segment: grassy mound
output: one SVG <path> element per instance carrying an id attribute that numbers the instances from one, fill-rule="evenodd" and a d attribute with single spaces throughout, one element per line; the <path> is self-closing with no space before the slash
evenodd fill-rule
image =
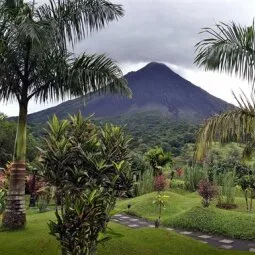
<path id="1" fill-rule="evenodd" d="M 243 199 L 239 198 L 236 200 L 240 206 L 235 210 L 226 210 L 215 208 L 215 204 L 208 208 L 202 208 L 200 204 L 200 198 L 194 193 L 183 192 L 182 194 L 174 192 L 167 191 L 163 193 L 169 196 L 166 208 L 163 211 L 162 219 L 161 221 L 163 224 L 179 228 L 190 229 L 232 237 L 243 239 L 255 239 L 255 213 L 240 212 L 240 207 L 243 211 Z M 152 202 L 156 194 L 157 193 L 151 193 L 128 200 L 119 201 L 118 206 L 119 210 L 126 210 L 128 204 L 131 204 L 130 212 L 153 221 L 155 220 L 157 216 L 156 209 Z"/>

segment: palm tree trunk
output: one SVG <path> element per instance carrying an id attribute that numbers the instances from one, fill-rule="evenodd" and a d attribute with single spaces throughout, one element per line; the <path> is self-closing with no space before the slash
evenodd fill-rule
<path id="1" fill-rule="evenodd" d="M 24 227 L 26 221 L 25 202 L 25 170 L 26 166 L 25 162 L 26 158 L 26 134 L 27 112 L 27 103 L 20 103 L 20 107 L 19 118 L 16 137 L 14 152 L 13 162 L 11 166 L 9 185 L 7 196 L 7 202 L 6 209 L 3 216 L 3 226 L 9 229 L 18 229 Z"/>

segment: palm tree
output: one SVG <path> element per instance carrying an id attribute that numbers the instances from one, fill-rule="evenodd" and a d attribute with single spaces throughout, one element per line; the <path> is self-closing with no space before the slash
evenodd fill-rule
<path id="1" fill-rule="evenodd" d="M 19 104 L 19 116 L 9 188 L 7 198 L 7 206 L 3 218 L 3 225 L 8 228 L 20 228 L 24 226 L 26 220 L 24 195 L 25 179 L 26 139 L 26 128 L 28 103 L 32 98 L 38 102 L 47 102 L 53 100 L 62 100 L 68 97 L 75 97 L 98 91 L 120 92 L 126 95 L 130 95 L 130 91 L 120 69 L 112 60 L 103 55 L 92 55 L 82 54 L 78 57 L 70 51 L 76 43 L 85 38 L 89 33 L 102 29 L 110 22 L 124 15 L 122 6 L 113 4 L 106 0 L 52 0 L 39 6 L 34 3 L 27 3 L 22 0 L 3 0 L 0 5 L 0 98 L 6 101 L 17 100 Z"/>
<path id="2" fill-rule="evenodd" d="M 221 23 L 216 25 L 216 28 L 206 28 L 202 29 L 202 33 L 210 36 L 196 44 L 196 54 L 195 63 L 206 70 L 225 72 L 232 75 L 234 74 L 250 82 L 254 85 L 255 78 L 255 30 L 254 23 L 248 27 L 243 27 L 233 22 L 229 24 Z M 250 156 L 253 148 L 255 148 L 255 95 L 254 86 L 249 99 L 242 91 L 238 97 L 234 95 L 239 107 L 228 111 L 219 115 L 214 116 L 205 121 L 204 125 L 202 126 L 198 135 L 196 153 L 196 158 L 199 160 L 203 159 L 206 150 L 211 143 L 218 140 L 222 143 L 233 141 L 244 143 L 247 145 L 244 151 L 244 156 Z"/>

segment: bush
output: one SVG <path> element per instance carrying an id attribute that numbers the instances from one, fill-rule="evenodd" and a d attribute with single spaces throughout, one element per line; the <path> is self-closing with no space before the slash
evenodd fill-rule
<path id="1" fill-rule="evenodd" d="M 199 195 L 203 198 L 202 201 L 202 203 L 203 207 L 207 207 L 209 206 L 211 201 L 217 194 L 217 187 L 213 185 L 206 179 L 202 179 L 199 183 L 198 187 L 198 191 Z"/>
<path id="2" fill-rule="evenodd" d="M 234 205 L 235 199 L 235 191 L 236 191 L 235 187 L 236 183 L 235 178 L 235 172 L 234 172 L 231 171 L 224 174 L 220 174 L 213 179 L 215 179 L 215 183 L 217 183 L 219 187 L 218 191 L 218 202 L 217 206 L 221 208 L 229 209 L 237 207 Z"/>
<path id="3" fill-rule="evenodd" d="M 115 205 L 117 197 L 125 195 L 128 196 L 132 186 L 130 154 L 129 149 L 130 137 L 126 136 L 123 128 L 108 124 L 101 128 L 95 126 L 89 119 L 84 119 L 80 113 L 60 122 L 55 115 L 50 123 L 45 142 L 44 147 L 41 151 L 42 174 L 46 183 L 56 187 L 56 193 L 61 194 L 60 199 L 60 211 L 56 207 L 56 221 L 51 221 L 49 225 L 51 232 L 60 242 L 63 255 L 70 254 L 74 255 L 89 254 L 94 253 L 98 242 L 99 233 L 105 231 L 110 218 L 110 213 Z"/>
<path id="4" fill-rule="evenodd" d="M 167 183 L 167 181 L 166 177 L 162 174 L 157 176 L 154 178 L 154 190 L 160 192 L 160 191 L 164 191 L 166 187 Z"/>
<path id="5" fill-rule="evenodd" d="M 186 167 L 185 169 L 184 176 L 185 188 L 190 191 L 194 192 L 197 190 L 200 180 L 204 178 L 205 176 L 205 174 L 203 168 L 197 165 L 196 166 L 190 167 Z"/>
<path id="6" fill-rule="evenodd" d="M 185 184 L 183 180 L 176 179 L 172 179 L 170 182 L 170 188 L 175 189 L 185 189 Z"/>
<path id="7" fill-rule="evenodd" d="M 154 189 L 154 183 L 153 170 L 151 169 L 149 170 L 144 172 L 139 183 L 137 185 L 138 195 L 141 195 L 152 192 Z"/>

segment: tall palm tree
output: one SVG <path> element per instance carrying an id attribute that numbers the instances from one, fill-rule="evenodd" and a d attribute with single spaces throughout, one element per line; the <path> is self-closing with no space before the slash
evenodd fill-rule
<path id="1" fill-rule="evenodd" d="M 103 55 L 91 55 L 83 54 L 76 56 L 70 51 L 76 43 L 83 39 L 90 33 L 104 27 L 110 22 L 124 15 L 122 6 L 113 4 L 106 0 L 51 0 L 47 3 L 39 5 L 21 0 L 4 0 L 0 4 L 0 99 L 6 101 L 17 100 L 19 104 L 19 118 L 9 185 L 6 210 L 3 217 L 3 225 L 8 228 L 19 228 L 24 226 L 26 220 L 24 195 L 25 185 L 26 135 L 27 112 L 28 104 L 31 99 L 40 102 L 47 102 L 53 100 L 62 100 L 67 97 L 74 97 L 98 91 L 120 92 L 126 95 L 130 95 L 127 83 L 117 65 L 110 59 Z"/>
<path id="2" fill-rule="evenodd" d="M 201 160 L 204 156 L 205 151 L 212 142 L 217 141 L 224 143 L 232 141 L 246 143 L 246 147 L 244 150 L 244 156 L 250 156 L 253 148 L 255 148 L 255 94 L 254 90 L 255 74 L 255 30 L 254 23 L 248 27 L 243 27 L 233 22 L 229 24 L 221 23 L 214 28 L 206 28 L 202 29 L 202 33 L 208 36 L 196 45 L 196 54 L 195 63 L 206 70 L 218 71 L 236 75 L 252 83 L 253 88 L 249 99 L 243 92 L 238 96 L 233 95 L 237 101 L 239 107 L 228 111 L 219 115 L 214 116 L 208 119 L 201 128 L 198 136 L 197 143 L 196 158 Z"/>

